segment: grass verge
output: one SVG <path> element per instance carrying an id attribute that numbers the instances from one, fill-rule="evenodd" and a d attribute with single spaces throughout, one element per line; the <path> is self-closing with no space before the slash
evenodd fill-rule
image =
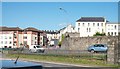
<path id="1" fill-rule="evenodd" d="M 88 65 L 92 66 L 90 65 L 97 66 L 103 66 L 116 67 L 120 67 L 120 66 L 116 65 L 105 64 L 107 63 L 103 60 L 99 60 L 92 58 L 82 58 L 78 57 L 80 58 L 72 56 L 69 57 L 61 56 L 47 55 L 33 54 L 19 54 L 20 58 L 25 59 L 33 60 L 42 61 L 56 62 L 64 63 L 75 64 L 81 64 Z M 19 55 L 17 54 L 7 54 L 6 57 L 11 58 L 15 58 Z"/>

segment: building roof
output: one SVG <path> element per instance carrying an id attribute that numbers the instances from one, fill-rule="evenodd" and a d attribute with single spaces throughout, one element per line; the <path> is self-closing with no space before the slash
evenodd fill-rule
<path id="1" fill-rule="evenodd" d="M 0 26 L 0 31 L 22 31 L 22 29 L 18 27 L 8 27 L 2 26 L 1 28 Z"/>
<path id="2" fill-rule="evenodd" d="M 103 17 L 81 17 L 80 19 L 75 22 L 104 22 L 105 20 L 105 18 Z"/>
<path id="3" fill-rule="evenodd" d="M 120 24 L 120 23 L 114 22 L 108 22 L 105 24 Z"/>
<path id="4" fill-rule="evenodd" d="M 46 32 L 48 34 L 58 34 L 59 32 L 60 31 L 56 31 L 48 30 L 43 31 Z"/>
<path id="5" fill-rule="evenodd" d="M 24 29 L 26 31 L 32 31 L 39 32 L 41 31 L 37 29 L 32 27 L 29 27 Z"/>

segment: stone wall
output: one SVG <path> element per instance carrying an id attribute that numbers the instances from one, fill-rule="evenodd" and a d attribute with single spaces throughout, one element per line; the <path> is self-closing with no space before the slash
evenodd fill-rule
<path id="1" fill-rule="evenodd" d="M 65 38 L 65 39 L 62 43 L 61 49 L 68 50 L 87 50 L 88 46 L 92 45 L 93 44 L 98 44 L 96 43 L 100 44 L 98 43 L 103 44 L 107 44 L 108 45 L 107 58 L 107 63 L 112 64 L 120 64 L 120 36 L 118 37 L 117 35 L 116 37 L 110 36 L 109 37 L 105 36 L 103 37 L 80 37 L 76 38 L 78 37 L 71 38 L 69 37 Z"/>
<path id="2" fill-rule="evenodd" d="M 111 40 L 108 42 L 108 46 L 107 57 L 107 62 L 111 64 L 120 64 L 120 43 L 119 38 L 119 37 L 115 39 L 117 40 Z"/>
<path id="3" fill-rule="evenodd" d="M 103 37 L 74 37 L 70 38 L 70 37 L 64 39 L 64 42 L 63 40 L 61 48 L 67 50 L 87 50 L 88 46 L 92 45 L 93 44 L 99 44 L 99 43 L 103 44 L 107 44 L 108 42 L 108 41 L 112 40 L 116 40 L 118 38 L 116 37 L 109 37 L 103 36 L 105 37 L 101 36 Z"/>

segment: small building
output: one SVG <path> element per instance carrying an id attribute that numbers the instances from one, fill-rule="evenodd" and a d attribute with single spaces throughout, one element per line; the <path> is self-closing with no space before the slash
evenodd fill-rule
<path id="1" fill-rule="evenodd" d="M 55 39 L 55 44 L 58 45 L 58 41 L 56 44 L 56 40 L 60 40 L 58 39 L 60 38 L 59 31 L 55 30 L 57 31 L 51 30 L 47 30 L 43 31 L 46 32 L 47 37 L 48 41 L 48 45 L 51 45 L 51 41 L 53 43 Z"/>
<path id="2" fill-rule="evenodd" d="M 118 34 L 120 31 L 120 24 L 116 23 L 114 23 L 108 22 L 106 25 L 106 35 L 109 36 L 118 36 Z"/>
<path id="3" fill-rule="evenodd" d="M 62 39 L 62 35 L 65 35 L 67 33 L 73 33 L 78 32 L 74 29 L 76 28 L 71 25 L 71 24 L 69 25 L 68 25 L 65 27 L 61 29 L 60 30 L 60 37 L 59 41 L 63 40 Z"/>

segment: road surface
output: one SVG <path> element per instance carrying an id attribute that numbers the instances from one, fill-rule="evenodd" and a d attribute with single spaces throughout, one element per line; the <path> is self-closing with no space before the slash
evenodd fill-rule
<path id="1" fill-rule="evenodd" d="M 116 68 L 106 67 L 95 67 L 91 66 L 77 65 L 69 64 L 59 63 L 45 62 L 34 62 L 40 64 L 43 66 L 43 69 L 118 69 L 120 68 Z"/>

